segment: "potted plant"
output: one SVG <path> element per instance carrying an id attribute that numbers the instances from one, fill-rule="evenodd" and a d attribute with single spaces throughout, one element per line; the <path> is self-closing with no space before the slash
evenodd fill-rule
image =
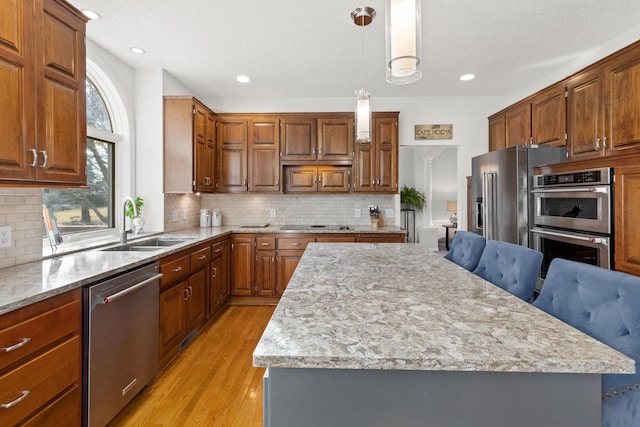
<path id="1" fill-rule="evenodd" d="M 401 204 L 403 209 L 408 209 L 414 208 L 421 212 L 426 203 L 425 194 L 412 187 L 408 187 L 404 184 L 400 194 Z"/>
<path id="2" fill-rule="evenodd" d="M 140 197 L 136 197 L 135 201 L 136 211 L 134 212 L 133 206 L 131 202 L 127 202 L 125 212 L 125 216 L 131 219 L 133 224 L 135 228 L 134 233 L 138 234 L 142 231 L 142 227 L 144 226 L 145 222 L 141 215 L 141 209 L 144 204 L 144 200 Z M 134 214 L 137 213 L 137 216 Z"/>

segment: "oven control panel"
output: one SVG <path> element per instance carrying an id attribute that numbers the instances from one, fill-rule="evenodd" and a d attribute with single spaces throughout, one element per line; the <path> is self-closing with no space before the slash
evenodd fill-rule
<path id="1" fill-rule="evenodd" d="M 607 185 L 611 183 L 612 168 L 601 168 L 599 169 L 578 171 L 558 174 L 538 175 L 534 176 L 534 187 L 576 186 L 603 184 Z"/>

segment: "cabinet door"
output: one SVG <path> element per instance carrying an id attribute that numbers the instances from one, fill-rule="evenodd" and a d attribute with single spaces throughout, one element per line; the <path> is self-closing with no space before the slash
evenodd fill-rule
<path id="1" fill-rule="evenodd" d="M 538 144 L 547 144 L 553 146 L 558 146 L 565 145 L 566 125 L 566 90 L 564 85 L 557 85 L 535 96 L 532 102 L 532 131 L 533 143 Z"/>
<path id="2" fill-rule="evenodd" d="M 615 167 L 615 221 L 614 225 L 615 233 L 615 269 L 624 272 L 640 276 L 640 240 L 637 236 L 640 228 L 640 217 L 637 213 L 640 209 L 640 170 L 640 166 Z"/>
<path id="3" fill-rule="evenodd" d="M 505 143 L 507 147 L 521 145 L 525 145 L 530 143 L 531 133 L 531 105 L 528 101 L 511 108 L 505 112 Z"/>
<path id="4" fill-rule="evenodd" d="M 603 145 L 609 155 L 640 152 L 640 48 L 636 48 L 617 61 L 620 65 L 606 70 L 606 94 L 607 98 L 605 104 L 608 109 L 606 116 L 606 132 L 607 138 Z"/>
<path id="5" fill-rule="evenodd" d="M 0 93 L 0 121 L 2 128 L 0 135 L 0 180 L 33 180 L 35 176 L 35 137 L 35 110 L 34 49 L 30 46 L 25 46 L 33 35 L 33 10 L 25 0 L 14 2 L 3 2 L 0 18 Z"/>
<path id="6" fill-rule="evenodd" d="M 284 291 L 296 268 L 303 253 L 302 251 L 291 251 L 289 252 L 278 252 L 277 259 L 278 270 L 276 295 L 281 296 Z"/>
<path id="7" fill-rule="evenodd" d="M 280 192 L 280 159 L 279 120 L 271 118 L 267 119 L 256 118 L 249 120 L 248 128 L 249 142 L 249 160 L 248 169 L 249 173 L 248 184 L 249 191 L 258 192 Z"/>
<path id="8" fill-rule="evenodd" d="M 375 179 L 375 174 L 376 170 L 375 165 L 376 157 L 375 142 L 371 142 L 369 143 L 357 143 L 355 148 L 354 171 L 354 180 L 353 187 L 355 192 L 374 192 L 376 187 Z"/>
<path id="9" fill-rule="evenodd" d="M 318 119 L 317 123 L 318 129 L 318 160 L 343 161 L 352 161 L 353 157 L 354 141 L 354 122 L 353 118 L 337 118 L 335 119 Z"/>
<path id="10" fill-rule="evenodd" d="M 208 304 L 208 315 L 210 316 L 218 311 L 222 305 L 222 281 L 223 277 L 222 264 L 222 256 L 219 256 L 211 260 L 210 267 L 209 293 Z"/>
<path id="11" fill-rule="evenodd" d="M 231 247 L 230 240 L 228 239 L 223 242 L 222 257 L 222 267 L 221 265 L 222 272 L 221 289 L 220 287 L 221 297 L 224 304 L 231 294 L 230 280 L 231 282 Z"/>
<path id="12" fill-rule="evenodd" d="M 506 147 L 506 138 L 505 117 L 503 113 L 497 116 L 493 116 L 489 118 L 489 151 L 499 150 Z"/>
<path id="13" fill-rule="evenodd" d="M 215 192 L 215 182 L 216 148 L 215 139 L 216 135 L 215 122 L 215 117 L 210 111 L 207 115 L 206 134 L 205 172 L 205 192 Z"/>
<path id="14" fill-rule="evenodd" d="M 186 332 L 187 334 L 201 325 L 204 321 L 206 310 L 206 302 L 205 293 L 208 276 L 207 278 L 207 269 L 203 268 L 190 276 L 187 285 L 188 298 L 186 302 Z"/>
<path id="15" fill-rule="evenodd" d="M 194 183 L 193 187 L 194 191 L 199 191 L 201 192 L 208 191 L 208 184 L 210 184 L 210 176 L 208 176 L 209 170 L 207 163 L 207 157 L 208 145 L 207 137 L 208 113 L 206 109 L 198 103 L 194 103 L 193 110 L 193 130 L 194 128 L 193 145 L 194 160 L 193 169 Z"/>
<path id="16" fill-rule="evenodd" d="M 317 167 L 300 166 L 298 167 L 286 167 L 287 172 L 286 191 L 288 193 L 302 192 L 313 193 L 317 192 L 317 183 L 318 179 L 317 172 Z"/>
<path id="17" fill-rule="evenodd" d="M 217 146 L 217 183 L 217 192 L 243 192 L 247 191 L 247 174 L 246 170 L 247 162 L 247 120 L 243 119 L 223 119 L 218 120 L 216 125 L 217 129 L 217 136 L 216 140 Z"/>
<path id="18" fill-rule="evenodd" d="M 255 278 L 257 293 L 260 296 L 272 296 L 276 295 L 276 276 L 275 255 L 275 251 L 256 251 L 255 274 Z"/>
<path id="19" fill-rule="evenodd" d="M 35 42 L 37 57 L 36 64 L 36 88 L 38 99 L 36 136 L 38 154 L 37 179 L 43 181 L 71 184 L 86 185 L 86 149 L 85 46 L 85 21 L 54 0 L 44 0 L 41 15 L 43 29 L 42 33 L 36 32 Z"/>
<path id="20" fill-rule="evenodd" d="M 603 74 L 601 70 L 596 71 L 583 73 L 570 80 L 567 86 L 567 117 L 568 137 L 567 146 L 570 160 L 574 159 L 603 156 L 602 141 L 604 121 L 603 102 Z"/>
<path id="21" fill-rule="evenodd" d="M 374 118 L 374 137 L 378 151 L 376 152 L 377 162 L 376 192 L 396 193 L 398 190 L 398 122 L 397 117 L 381 117 L 379 118 Z"/>
<path id="22" fill-rule="evenodd" d="M 318 191 L 330 193 L 348 193 L 350 190 L 350 177 L 351 173 L 350 168 L 346 167 L 320 166 L 322 167 L 318 167 Z"/>
<path id="23" fill-rule="evenodd" d="M 160 305 L 159 309 L 160 317 L 160 359 L 162 360 L 173 351 L 176 352 L 179 344 L 185 335 L 185 326 L 184 322 L 185 316 L 185 301 L 187 297 L 186 282 L 181 282 L 170 288 L 165 290 L 160 293 Z"/>
<path id="24" fill-rule="evenodd" d="M 253 275 L 254 257 L 254 238 L 247 238 L 239 237 L 232 239 L 231 260 L 231 293 L 235 296 L 251 296 L 252 292 L 254 273 Z"/>
<path id="25" fill-rule="evenodd" d="M 282 145 L 282 160 L 316 160 L 317 156 L 316 151 L 316 119 L 312 118 L 283 118 L 281 121 L 281 136 L 280 140 Z"/>

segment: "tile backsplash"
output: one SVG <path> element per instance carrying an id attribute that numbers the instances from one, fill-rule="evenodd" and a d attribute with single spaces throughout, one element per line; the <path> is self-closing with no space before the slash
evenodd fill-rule
<path id="1" fill-rule="evenodd" d="M 8 188 L 0 187 L 0 226 L 11 226 L 11 247 L 0 248 L 0 268 L 21 264 L 40 259 L 42 255 L 43 229 L 42 214 L 42 190 L 38 188 Z"/>
<path id="2" fill-rule="evenodd" d="M 268 223 L 274 225 L 297 224 L 359 225 L 366 225 L 370 224 L 367 205 L 377 205 L 381 211 L 394 208 L 394 195 L 316 195 L 250 194 L 208 194 L 202 196 L 202 209 L 220 209 L 223 225 L 240 225 L 245 224 Z M 385 219 L 386 225 L 394 225 L 394 218 Z M 355 216 L 356 209 L 360 209 L 361 213 L 360 218 Z M 274 208 L 276 216 L 270 218 L 270 212 Z"/>

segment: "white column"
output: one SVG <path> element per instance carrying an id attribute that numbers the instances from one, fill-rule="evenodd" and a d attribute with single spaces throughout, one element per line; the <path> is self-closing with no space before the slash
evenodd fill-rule
<path id="1" fill-rule="evenodd" d="M 427 227 L 433 226 L 432 213 L 433 186 L 432 177 L 432 169 L 433 157 L 423 157 L 424 165 L 424 173 L 425 193 L 426 205 L 425 214 L 423 218 L 423 225 Z"/>

